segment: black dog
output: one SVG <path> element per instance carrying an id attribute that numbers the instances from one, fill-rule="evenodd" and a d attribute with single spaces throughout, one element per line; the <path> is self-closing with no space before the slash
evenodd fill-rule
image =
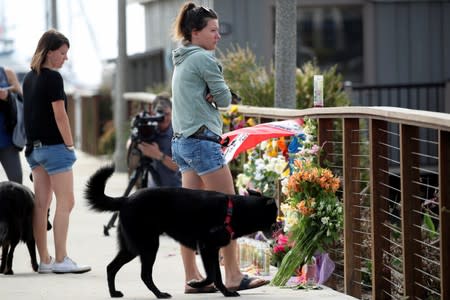
<path id="1" fill-rule="evenodd" d="M 228 290 L 222 282 L 218 257 L 220 248 L 229 244 L 230 240 L 261 230 L 268 229 L 276 222 L 277 208 L 275 199 L 257 195 L 242 196 L 238 195 L 228 195 L 218 192 L 177 188 L 167 188 L 141 189 L 130 196 L 113 198 L 105 195 L 104 191 L 107 179 L 114 173 L 114 166 L 100 168 L 89 180 L 85 192 L 85 196 L 91 208 L 97 211 L 119 211 L 119 225 L 118 230 L 119 252 L 107 267 L 107 277 L 109 290 L 111 297 L 123 297 L 122 293 L 115 288 L 115 277 L 120 268 L 139 255 L 141 260 L 141 278 L 148 288 L 154 293 L 157 298 L 171 298 L 170 294 L 162 292 L 155 286 L 152 277 L 152 271 L 159 245 L 159 236 L 164 232 L 187 247 L 199 251 L 202 259 L 206 274 L 206 279 L 189 284 L 196 289 L 213 283 L 226 296 L 239 296 L 238 292 Z"/>
<path id="2" fill-rule="evenodd" d="M 7 275 L 13 275 L 12 265 L 14 253 L 16 247 L 20 241 L 26 243 L 30 255 L 32 268 L 35 272 L 38 270 L 38 266 L 36 256 L 35 242 L 33 234 L 32 221 L 32 217 L 34 205 L 34 194 L 28 187 L 14 182 L 6 181 L 0 183 L 0 243 L 2 247 L 2 255 L 0 269 L 0 273 Z M 47 230 L 50 230 L 52 227 L 51 223 L 47 220 Z"/>
<path id="3" fill-rule="evenodd" d="M 6 181 L 0 183 L 0 243 L 2 246 L 2 259 L 0 267 L 0 272 L 9 275 L 13 275 L 12 265 L 14 252 L 15 248 L 20 241 L 26 242 L 31 259 L 31 264 L 34 271 L 37 271 L 38 267 L 36 256 L 35 241 L 33 236 L 32 221 L 32 214 L 34 206 L 34 195 L 30 189 L 23 185 L 14 182 Z"/>

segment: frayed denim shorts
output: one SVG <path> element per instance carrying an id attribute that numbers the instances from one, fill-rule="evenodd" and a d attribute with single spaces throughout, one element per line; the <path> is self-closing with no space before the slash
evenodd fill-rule
<path id="1" fill-rule="evenodd" d="M 74 150 L 68 150 L 64 144 L 57 144 L 55 145 L 44 145 L 34 148 L 30 155 L 26 157 L 27 161 L 29 165 L 32 170 L 38 166 L 42 166 L 50 176 L 59 173 L 71 170 L 73 165 L 77 158 Z"/>
<path id="2" fill-rule="evenodd" d="M 222 146 L 217 142 L 189 137 L 188 138 L 180 136 L 172 138 L 172 158 L 178 166 L 181 173 L 191 170 L 195 171 L 200 176 L 213 172 L 223 167 L 226 163 L 222 151 Z M 216 135 L 207 128 L 204 133 L 206 135 Z"/>

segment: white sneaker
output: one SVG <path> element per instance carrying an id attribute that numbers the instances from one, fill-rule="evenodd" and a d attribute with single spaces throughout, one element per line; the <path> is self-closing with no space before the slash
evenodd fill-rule
<path id="1" fill-rule="evenodd" d="M 61 263 L 54 262 L 52 271 L 55 273 L 61 274 L 66 273 L 76 273 L 78 274 L 87 272 L 91 270 L 91 267 L 86 265 L 82 266 L 77 265 L 77 263 L 73 261 L 73 260 L 66 256 Z"/>
<path id="2" fill-rule="evenodd" d="M 38 273 L 44 274 L 48 273 L 52 273 L 53 269 L 54 262 L 55 262 L 54 258 L 50 256 L 50 263 L 46 264 L 41 262 L 40 263 L 38 267 Z"/>

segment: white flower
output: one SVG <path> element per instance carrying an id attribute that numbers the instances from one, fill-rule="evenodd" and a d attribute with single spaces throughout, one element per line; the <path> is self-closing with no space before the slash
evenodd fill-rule
<path id="1" fill-rule="evenodd" d="M 262 171 L 257 169 L 254 175 L 254 180 L 259 181 L 263 180 L 265 177 L 263 173 L 264 172 L 260 172 Z"/>
<path id="2" fill-rule="evenodd" d="M 275 161 L 274 170 L 277 174 L 281 175 L 284 171 L 287 165 L 287 163 L 284 158 L 283 156 L 278 156 Z"/>
<path id="3" fill-rule="evenodd" d="M 327 225 L 329 222 L 330 218 L 328 217 L 322 217 L 321 220 L 322 224 Z"/>
<path id="4" fill-rule="evenodd" d="M 265 141 L 263 141 L 259 144 L 259 148 L 262 149 L 266 149 L 267 148 L 268 142 L 266 139 Z"/>
<path id="5" fill-rule="evenodd" d="M 284 177 L 281 181 L 281 185 L 282 187 L 281 192 L 285 195 L 287 195 L 289 191 L 288 188 L 289 177 Z"/>
<path id="6" fill-rule="evenodd" d="M 285 217 L 284 227 L 284 231 L 287 232 L 288 232 L 290 228 L 298 223 L 298 214 L 294 208 L 290 205 L 286 203 L 282 203 L 280 206 L 280 209 Z"/>
<path id="7" fill-rule="evenodd" d="M 246 187 L 250 181 L 251 179 L 250 177 L 245 175 L 246 174 L 241 173 L 237 175 L 236 182 L 236 186 L 241 187 Z"/>

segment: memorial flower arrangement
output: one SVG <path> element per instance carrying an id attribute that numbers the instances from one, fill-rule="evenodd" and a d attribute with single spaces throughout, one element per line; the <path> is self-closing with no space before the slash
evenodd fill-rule
<path id="1" fill-rule="evenodd" d="M 283 213 L 285 220 L 284 230 L 289 241 L 292 245 L 284 257 L 278 270 L 272 281 L 273 286 L 284 286 L 297 269 L 311 260 L 316 253 L 324 251 L 326 247 L 339 238 L 343 225 L 343 211 L 342 204 L 336 196 L 336 192 L 340 186 L 340 181 L 329 169 L 320 167 L 317 159 L 321 149 L 318 145 L 313 145 L 309 148 L 300 150 L 296 155 L 291 167 L 291 175 L 282 182 L 283 186 L 282 191 L 286 199 L 280 208 Z"/>
<path id="2" fill-rule="evenodd" d="M 292 276 L 298 276 L 301 266 L 310 261 L 315 254 L 326 251 L 326 247 L 339 238 L 343 227 L 343 212 L 342 205 L 335 193 L 340 188 L 340 179 L 333 174 L 331 170 L 320 166 L 319 159 L 323 149 L 315 142 L 316 124 L 314 120 L 305 119 L 303 133 L 290 138 L 288 146 L 284 138 L 267 140 L 247 152 L 247 159 L 243 166 L 243 170 L 236 178 L 236 186 L 242 194 L 247 188 L 256 189 L 268 196 L 276 197 L 281 201 L 280 208 L 282 214 L 279 218 L 280 229 L 272 236 L 271 249 L 272 253 L 271 264 L 279 267 L 272 281 L 272 285 L 284 286 Z"/>

